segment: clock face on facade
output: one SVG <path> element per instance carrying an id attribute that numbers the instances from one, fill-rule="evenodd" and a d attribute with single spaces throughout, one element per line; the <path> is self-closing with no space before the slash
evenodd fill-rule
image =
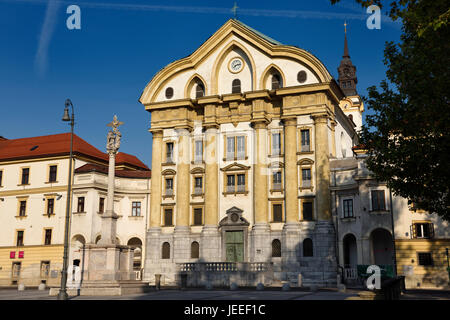
<path id="1" fill-rule="evenodd" d="M 230 72 L 234 73 L 238 73 L 238 72 L 242 71 L 242 70 L 244 66 L 244 62 L 241 58 L 237 57 L 233 58 L 232 58 L 229 63 L 229 68 Z"/>

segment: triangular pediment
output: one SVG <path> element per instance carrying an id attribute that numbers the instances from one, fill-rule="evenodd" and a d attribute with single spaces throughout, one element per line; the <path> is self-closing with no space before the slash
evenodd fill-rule
<path id="1" fill-rule="evenodd" d="M 242 164 L 240 164 L 236 162 L 233 163 L 225 167 L 220 169 L 222 171 L 236 171 L 249 170 L 250 168 L 250 166 L 246 166 Z"/>

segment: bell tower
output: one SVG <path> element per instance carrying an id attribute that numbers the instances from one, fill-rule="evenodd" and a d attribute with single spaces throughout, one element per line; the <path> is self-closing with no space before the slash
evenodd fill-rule
<path id="1" fill-rule="evenodd" d="M 345 21 L 344 25 L 345 29 L 344 52 L 343 58 L 338 69 L 338 80 L 340 88 L 341 88 L 346 96 L 353 96 L 357 95 L 356 86 L 357 82 L 356 71 L 356 67 L 352 63 L 350 59 L 348 47 L 346 32 L 346 27 L 347 25 Z"/>

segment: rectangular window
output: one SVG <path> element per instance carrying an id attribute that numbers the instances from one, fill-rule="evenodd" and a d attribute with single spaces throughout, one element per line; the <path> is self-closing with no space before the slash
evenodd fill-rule
<path id="1" fill-rule="evenodd" d="M 237 142 L 237 158 L 238 160 L 242 160 L 245 159 L 245 136 L 238 136 L 237 138 L 236 136 Z"/>
<path id="2" fill-rule="evenodd" d="M 55 165 L 53 165 L 49 167 L 49 182 L 56 182 L 57 176 L 57 166 Z"/>
<path id="3" fill-rule="evenodd" d="M 305 188 L 310 188 L 311 186 L 311 169 L 302 169 L 302 187 Z"/>
<path id="4" fill-rule="evenodd" d="M 353 217 L 353 199 L 346 199 L 344 200 L 343 201 L 343 208 L 344 218 L 345 218 Z"/>
<path id="5" fill-rule="evenodd" d="M 19 216 L 26 216 L 26 202 L 27 202 L 26 200 L 22 200 L 21 202 L 20 200 Z"/>
<path id="6" fill-rule="evenodd" d="M 235 137 L 227 137 L 227 152 L 226 156 L 227 160 L 234 160 L 235 148 Z"/>
<path id="7" fill-rule="evenodd" d="M 13 262 L 12 265 L 12 278 L 19 278 L 20 276 L 21 266 L 21 262 Z"/>
<path id="8" fill-rule="evenodd" d="M 85 197 L 78 197 L 77 210 L 78 213 L 83 213 L 84 211 L 84 209 Z"/>
<path id="9" fill-rule="evenodd" d="M 433 223 L 425 222 L 423 223 L 414 223 L 413 226 L 414 230 L 413 231 L 413 237 L 416 238 L 432 238 L 434 233 L 434 230 Z"/>
<path id="10" fill-rule="evenodd" d="M 99 213 L 104 213 L 104 208 L 105 198 L 101 197 L 99 199 Z"/>
<path id="11" fill-rule="evenodd" d="M 194 194 L 198 195 L 201 194 L 202 194 L 203 190 L 202 185 L 202 177 L 195 177 L 195 179 Z"/>
<path id="12" fill-rule="evenodd" d="M 29 183 L 29 170 L 31 169 L 27 168 L 23 168 L 22 171 L 22 177 L 21 184 L 24 185 L 25 185 Z"/>
<path id="13" fill-rule="evenodd" d="M 274 204 L 273 207 L 273 222 L 282 222 L 282 205 L 280 204 Z"/>
<path id="14" fill-rule="evenodd" d="M 306 202 L 302 202 L 302 206 L 303 220 L 310 221 L 314 220 L 313 219 L 313 204 L 312 202 L 308 202 L 304 201 Z"/>
<path id="15" fill-rule="evenodd" d="M 49 198 L 48 200 L 47 198 L 47 215 L 55 214 L 54 213 L 54 200 L 53 198 Z"/>
<path id="16" fill-rule="evenodd" d="M 50 273 L 50 261 L 41 261 L 40 274 L 41 278 L 45 278 L 49 277 Z"/>
<path id="17" fill-rule="evenodd" d="M 135 201 L 133 201 L 132 204 L 132 216 L 141 216 L 141 202 Z"/>
<path id="18" fill-rule="evenodd" d="M 275 133 L 273 134 L 272 135 L 272 155 L 280 155 L 281 153 L 281 134 L 279 133 Z"/>
<path id="19" fill-rule="evenodd" d="M 245 192 L 245 174 L 238 174 L 237 177 L 237 192 Z"/>
<path id="20" fill-rule="evenodd" d="M 2 186 L 2 182 L 3 172 L 4 171 L 0 170 L 0 186 Z"/>
<path id="21" fill-rule="evenodd" d="M 50 245 L 51 243 L 52 233 L 52 229 L 45 229 L 45 237 L 44 244 L 46 245 Z"/>
<path id="22" fill-rule="evenodd" d="M 173 210 L 172 208 L 168 208 L 164 209 L 164 226 L 172 226 Z"/>
<path id="23" fill-rule="evenodd" d="M 17 231 L 16 238 L 16 246 L 23 246 L 24 244 L 24 231 Z"/>
<path id="24" fill-rule="evenodd" d="M 165 195 L 168 196 L 172 196 L 173 194 L 173 179 L 171 178 L 167 178 L 166 180 L 166 184 Z"/>
<path id="25" fill-rule="evenodd" d="M 373 190 L 372 192 L 371 190 L 372 202 L 372 211 L 377 211 L 386 210 L 385 203 L 385 199 L 384 190 Z"/>
<path id="26" fill-rule="evenodd" d="M 304 152 L 309 152 L 310 150 L 310 130 L 308 129 L 303 129 L 305 130 L 301 130 L 301 151 Z"/>
<path id="27" fill-rule="evenodd" d="M 281 190 L 281 181 L 282 177 L 281 176 L 281 172 L 279 171 L 273 173 L 273 189 L 276 190 Z"/>
<path id="28" fill-rule="evenodd" d="M 197 163 L 202 161 L 203 157 L 203 144 L 202 140 L 199 140 L 195 141 L 195 156 L 194 161 L 197 162 Z"/>
<path id="29" fill-rule="evenodd" d="M 418 255 L 418 264 L 422 266 L 431 266 L 433 265 L 433 261 L 431 252 L 419 252 Z"/>
<path id="30" fill-rule="evenodd" d="M 202 225 L 202 208 L 194 208 L 194 225 Z"/>
<path id="31" fill-rule="evenodd" d="M 166 162 L 169 163 L 173 163 L 173 152 L 174 144 L 171 142 L 166 144 Z"/>
<path id="32" fill-rule="evenodd" d="M 227 175 L 227 192 L 235 192 L 235 175 Z"/>

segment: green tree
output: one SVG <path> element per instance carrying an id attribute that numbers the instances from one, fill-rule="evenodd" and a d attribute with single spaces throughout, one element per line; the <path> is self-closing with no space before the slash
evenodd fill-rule
<path id="1" fill-rule="evenodd" d="M 367 148 L 369 156 L 367 162 L 367 166 L 378 180 L 385 181 L 395 194 L 406 198 L 416 207 L 438 215 L 445 220 L 450 221 L 450 110 L 449 102 L 450 84 L 450 45 L 449 10 L 450 2 L 446 0 L 400 0 L 390 2 L 389 16 L 394 20 L 400 19 L 402 23 L 402 32 L 399 43 L 386 42 L 383 62 L 387 66 L 386 79 L 380 83 L 379 88 L 372 86 L 368 88 L 368 96 L 364 100 L 373 113 L 366 116 L 366 122 L 359 134 L 361 143 Z M 382 8 L 381 1 L 371 1 L 355 0 L 365 8 L 374 3 Z M 329 0 L 334 4 L 340 0 Z"/>

